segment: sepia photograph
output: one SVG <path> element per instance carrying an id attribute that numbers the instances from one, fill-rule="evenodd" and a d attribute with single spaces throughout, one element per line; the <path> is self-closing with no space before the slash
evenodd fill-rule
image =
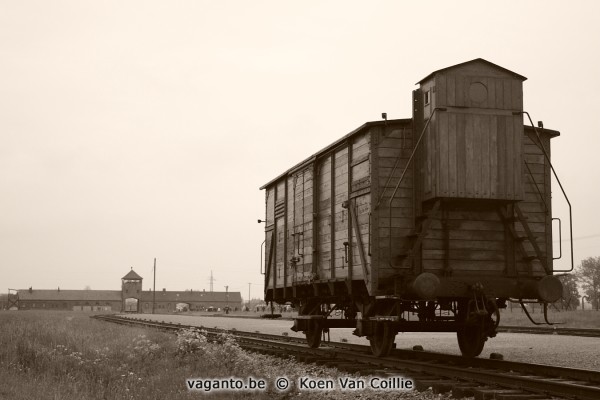
<path id="1" fill-rule="evenodd" d="M 32 400 L 153 399 L 464 399 L 600 399 L 600 212 L 595 210 L 600 202 L 600 123 L 595 114 L 600 106 L 600 3 L 593 1 L 408 1 L 186 0 L 178 1 L 0 0 L 0 399 Z"/>

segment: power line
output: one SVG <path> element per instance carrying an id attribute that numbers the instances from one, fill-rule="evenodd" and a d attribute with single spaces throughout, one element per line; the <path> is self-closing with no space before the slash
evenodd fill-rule
<path id="1" fill-rule="evenodd" d="M 577 237 L 574 237 L 572 240 L 575 241 L 593 238 L 600 237 L 600 232 L 599 234 L 595 234 Z M 571 239 L 567 238 L 566 239 L 562 239 L 561 242 L 567 242 L 571 241 Z M 556 240 L 552 242 L 558 242 L 560 241 Z"/>
<path id="2" fill-rule="evenodd" d="M 209 279 L 210 283 L 210 292 L 213 292 L 213 284 L 215 280 L 216 282 L 216 280 L 213 276 L 213 272 L 211 269 L 211 274 Z"/>

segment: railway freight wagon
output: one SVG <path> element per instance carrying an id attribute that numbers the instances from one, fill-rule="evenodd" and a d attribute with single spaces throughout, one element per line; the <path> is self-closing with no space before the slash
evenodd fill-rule
<path id="1" fill-rule="evenodd" d="M 478 59 L 436 71 L 422 80 L 413 94 L 413 118 L 368 122 L 264 185 L 266 191 L 265 301 L 290 302 L 300 311 L 291 329 L 304 332 L 310 347 L 318 347 L 324 332 L 331 328 L 353 327 L 355 335 L 368 337 L 373 353 L 381 357 L 391 351 L 397 332 L 420 331 L 457 331 L 458 344 L 464 356 L 479 356 L 487 338 L 495 336 L 500 310 L 510 300 L 550 303 L 562 297 L 562 285 L 553 272 L 550 140 L 560 134 L 556 131 L 524 125 L 522 76 L 484 60 Z"/>

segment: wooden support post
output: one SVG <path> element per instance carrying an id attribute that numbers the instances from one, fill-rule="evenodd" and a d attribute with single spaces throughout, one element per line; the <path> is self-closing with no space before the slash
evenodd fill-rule
<path id="1" fill-rule="evenodd" d="M 331 279 L 335 279 L 336 274 L 335 273 L 335 152 L 332 152 L 330 158 L 331 156 L 330 186 L 331 184 L 330 193 L 330 255 L 330 259 Z"/>
<path id="2" fill-rule="evenodd" d="M 313 276 L 318 275 L 320 280 L 325 278 L 319 274 L 318 261 L 318 215 L 318 205 L 319 205 L 317 197 L 319 192 L 318 189 L 318 179 L 317 160 L 315 159 L 312 166 L 312 200 L 313 204 L 312 211 L 311 224 L 312 236 L 312 254 L 311 258 L 312 266 L 312 270 Z M 323 269 L 321 267 L 321 272 Z"/>
<path id="3" fill-rule="evenodd" d="M 347 234 L 349 246 L 348 253 L 348 266 L 347 279 L 350 283 L 349 289 L 351 295 L 352 293 L 353 267 L 353 258 L 352 235 L 352 220 L 349 215 L 348 222 L 348 234 Z M 349 139 L 347 142 L 348 154 L 347 158 L 348 170 L 348 179 L 347 186 L 348 200 L 350 197 L 352 186 L 352 169 L 351 165 L 352 157 L 352 143 Z"/>
<path id="4" fill-rule="evenodd" d="M 288 193 L 288 178 L 286 177 L 284 181 L 284 211 L 283 215 L 284 221 L 284 240 L 283 251 L 284 255 L 283 260 L 283 276 L 284 280 L 283 285 L 283 297 L 285 298 L 287 293 L 288 279 L 288 261 L 287 257 L 288 251 L 288 222 L 289 209 L 288 211 L 288 202 L 289 198 Z"/>
<path id="5" fill-rule="evenodd" d="M 512 277 L 516 277 L 517 273 L 515 255 L 515 239 L 511 231 L 509 224 L 513 224 L 512 221 L 501 218 L 504 226 L 505 250 L 505 272 L 507 276 Z M 509 216 L 514 214 L 512 205 L 508 204 L 506 207 L 506 212 L 505 214 Z M 512 229 L 514 232 L 514 224 Z"/>

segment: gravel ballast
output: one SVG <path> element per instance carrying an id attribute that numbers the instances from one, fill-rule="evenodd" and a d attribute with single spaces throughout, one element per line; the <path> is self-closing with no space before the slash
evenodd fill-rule
<path id="1" fill-rule="evenodd" d="M 489 358 L 491 353 L 501 353 L 506 361 L 526 362 L 600 371 L 600 338 L 553 335 L 544 335 L 513 333 L 499 333 L 496 337 L 488 340 L 480 358 Z M 162 315 L 134 314 L 128 316 L 189 325 L 221 328 L 264 333 L 279 335 L 286 333 L 291 337 L 304 337 L 303 333 L 297 333 L 290 330 L 293 322 L 289 320 L 274 320 L 255 318 L 245 318 L 187 315 Z M 455 333 L 418 333 L 399 333 L 396 338 L 396 347 L 400 349 L 410 349 L 414 346 L 419 345 L 426 351 L 454 354 L 460 354 Z M 360 338 L 352 335 L 353 329 L 330 329 L 330 337 L 331 341 L 340 341 L 345 338 L 349 343 L 368 344 L 367 338 Z"/>

